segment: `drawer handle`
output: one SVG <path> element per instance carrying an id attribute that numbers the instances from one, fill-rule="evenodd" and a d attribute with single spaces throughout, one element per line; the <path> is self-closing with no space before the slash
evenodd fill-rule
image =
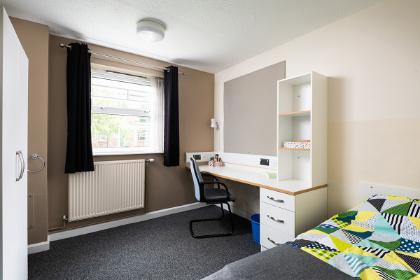
<path id="1" fill-rule="evenodd" d="M 273 244 L 277 246 L 281 244 L 276 242 L 275 241 L 268 237 L 267 236 L 267 240 Z"/>
<path id="2" fill-rule="evenodd" d="M 273 197 L 267 195 L 267 198 L 275 202 L 282 203 L 284 203 L 284 200 L 280 199 L 276 199 Z"/>
<path id="3" fill-rule="evenodd" d="M 268 218 L 276 222 L 284 224 L 284 220 L 277 219 L 269 215 L 267 215 Z"/>

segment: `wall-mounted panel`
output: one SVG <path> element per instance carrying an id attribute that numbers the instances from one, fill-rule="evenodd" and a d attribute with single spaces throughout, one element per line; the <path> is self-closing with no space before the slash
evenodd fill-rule
<path id="1" fill-rule="evenodd" d="M 224 152 L 268 155 L 276 156 L 276 119 L 277 109 L 276 104 L 277 80 L 285 78 L 285 72 L 286 62 L 281 62 L 229 81 L 224 83 L 224 119 L 223 123 L 224 135 Z"/>

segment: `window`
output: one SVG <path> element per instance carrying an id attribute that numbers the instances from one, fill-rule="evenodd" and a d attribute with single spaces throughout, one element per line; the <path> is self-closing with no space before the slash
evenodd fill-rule
<path id="1" fill-rule="evenodd" d="M 150 78 L 105 71 L 93 70 L 91 82 L 92 108 L 92 143 L 94 155 L 127 154 L 154 153 L 163 153 L 163 83 L 161 78 Z"/>

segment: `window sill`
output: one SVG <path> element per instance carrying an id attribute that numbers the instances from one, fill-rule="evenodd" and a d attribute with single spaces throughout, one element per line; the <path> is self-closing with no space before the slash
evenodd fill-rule
<path id="1" fill-rule="evenodd" d="M 106 151 L 102 152 L 93 152 L 93 156 L 95 157 L 102 156 L 116 156 L 133 155 L 144 155 L 159 154 L 163 154 L 163 152 L 151 151 Z"/>

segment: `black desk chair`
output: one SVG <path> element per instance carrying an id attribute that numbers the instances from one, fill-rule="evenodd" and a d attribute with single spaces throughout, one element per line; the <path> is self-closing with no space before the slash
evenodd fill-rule
<path id="1" fill-rule="evenodd" d="M 190 227 L 190 232 L 193 238 L 205 238 L 216 237 L 229 236 L 233 234 L 234 227 L 233 222 L 232 214 L 229 202 L 234 200 L 230 194 L 226 185 L 223 183 L 217 180 L 217 178 L 209 174 L 203 174 L 204 176 L 208 176 L 213 179 L 210 181 L 203 181 L 202 175 L 196 162 L 193 158 L 190 158 L 190 167 L 192 175 L 194 186 L 195 195 L 196 199 L 200 202 L 204 202 L 208 204 L 218 204 L 220 203 L 222 214 L 220 218 L 205 219 L 191 220 L 189 225 Z M 194 223 L 209 221 L 221 221 L 225 216 L 223 208 L 223 204 L 227 204 L 228 208 L 231 227 L 231 231 L 226 233 L 199 235 L 194 234 L 193 227 Z M 209 188 L 205 188 L 205 185 L 213 185 Z M 217 184 L 217 188 L 213 187 Z"/>

